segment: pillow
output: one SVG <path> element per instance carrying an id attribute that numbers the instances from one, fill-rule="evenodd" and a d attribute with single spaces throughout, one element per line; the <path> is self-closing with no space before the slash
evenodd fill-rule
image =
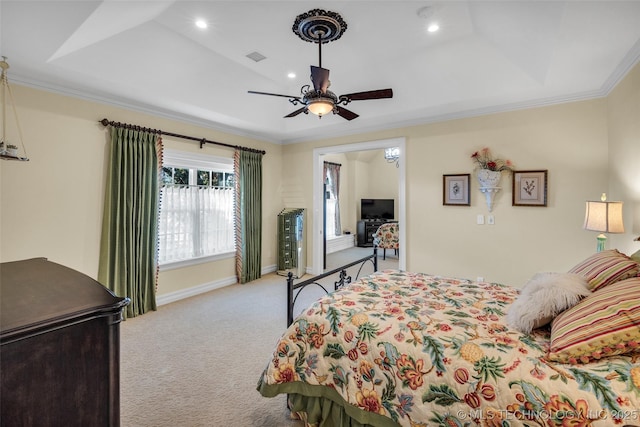
<path id="1" fill-rule="evenodd" d="M 550 351 L 548 357 L 551 360 L 564 363 L 587 363 L 607 356 L 634 353 L 640 353 L 640 278 L 631 278 L 611 284 L 587 297 L 571 308 L 562 313 L 552 321 Z"/>
<path id="2" fill-rule="evenodd" d="M 592 294 L 585 278 L 579 275 L 571 273 L 536 273 L 523 287 L 519 296 L 511 305 L 506 317 L 508 325 L 521 332 L 529 333 L 534 329 L 550 323 L 556 315 L 578 303 L 582 298 Z"/>
<path id="3" fill-rule="evenodd" d="M 589 257 L 569 270 L 569 273 L 579 274 L 585 277 L 589 283 L 591 290 L 595 291 L 618 281 L 637 276 L 640 272 L 640 265 L 625 255 L 614 249 L 599 252 Z"/>

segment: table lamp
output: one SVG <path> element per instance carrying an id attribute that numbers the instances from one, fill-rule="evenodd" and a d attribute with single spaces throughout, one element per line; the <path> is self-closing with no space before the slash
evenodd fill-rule
<path id="1" fill-rule="evenodd" d="M 601 201 L 587 201 L 584 224 L 584 229 L 601 232 L 597 237 L 597 252 L 604 250 L 607 237 L 604 233 L 624 233 L 624 228 L 622 214 L 622 210 L 623 202 L 607 202 L 605 192 L 601 197 Z"/>

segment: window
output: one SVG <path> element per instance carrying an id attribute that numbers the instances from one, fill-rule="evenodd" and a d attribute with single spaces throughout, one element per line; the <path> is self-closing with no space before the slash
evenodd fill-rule
<path id="1" fill-rule="evenodd" d="M 159 227 L 159 261 L 161 265 L 231 253 L 235 251 L 234 222 L 234 204 L 235 186 L 232 159 L 186 153 L 169 150 L 164 150 L 163 167 L 161 175 L 162 184 L 161 193 Z"/>
<path id="2" fill-rule="evenodd" d="M 336 237 L 336 209 L 339 202 L 337 196 L 334 191 L 335 191 L 335 185 L 331 181 L 329 174 L 327 174 L 326 181 L 326 195 L 325 193 L 326 201 L 325 199 L 326 207 L 326 223 L 325 227 L 326 237 L 329 239 Z"/>

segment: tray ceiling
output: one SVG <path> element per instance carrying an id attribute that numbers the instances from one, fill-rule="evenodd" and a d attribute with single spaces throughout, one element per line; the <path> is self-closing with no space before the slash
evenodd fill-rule
<path id="1" fill-rule="evenodd" d="M 278 143 L 290 143 L 603 96 L 608 92 L 640 58 L 640 1 L 454 1 L 432 2 L 406 1 L 151 1 L 56 1 L 0 1 L 0 54 L 8 57 L 10 81 L 122 106 Z M 316 7 L 339 13 L 349 26 L 340 39 L 322 46 L 322 66 L 331 70 L 331 90 L 338 94 L 391 87 L 395 93 L 392 99 L 355 101 L 347 107 L 361 116 L 350 122 L 334 114 L 320 118 L 302 114 L 293 118 L 282 118 L 296 108 L 287 99 L 248 94 L 248 90 L 299 95 L 301 86 L 309 83 L 310 65 L 318 65 L 318 48 L 292 33 L 295 17 Z M 437 21 L 441 29 L 431 34 L 426 26 Z M 195 26 L 196 18 L 208 24 L 205 30 Z M 257 62 L 247 56 L 265 56 Z"/>

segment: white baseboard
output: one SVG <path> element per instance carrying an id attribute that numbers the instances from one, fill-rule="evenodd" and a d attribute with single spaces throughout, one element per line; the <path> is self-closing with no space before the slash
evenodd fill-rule
<path id="1" fill-rule="evenodd" d="M 236 276 L 231 277 L 203 284 L 157 296 L 156 301 L 157 306 L 164 305 L 207 292 L 227 286 L 237 283 Z"/>
<path id="2" fill-rule="evenodd" d="M 161 306 L 187 298 L 201 294 L 237 283 L 237 278 L 234 276 L 210 282 L 177 291 L 157 296 L 156 301 L 157 306 Z M 276 271 L 276 265 L 272 265 L 262 269 L 260 274 L 267 274 Z"/>
<path id="3" fill-rule="evenodd" d="M 277 265 L 273 264 L 273 265 L 265 267 L 262 268 L 261 273 L 263 275 L 277 271 Z"/>
<path id="4" fill-rule="evenodd" d="M 326 252 L 328 254 L 350 248 L 355 246 L 355 234 L 344 234 L 335 238 L 327 239 L 327 243 Z"/>

